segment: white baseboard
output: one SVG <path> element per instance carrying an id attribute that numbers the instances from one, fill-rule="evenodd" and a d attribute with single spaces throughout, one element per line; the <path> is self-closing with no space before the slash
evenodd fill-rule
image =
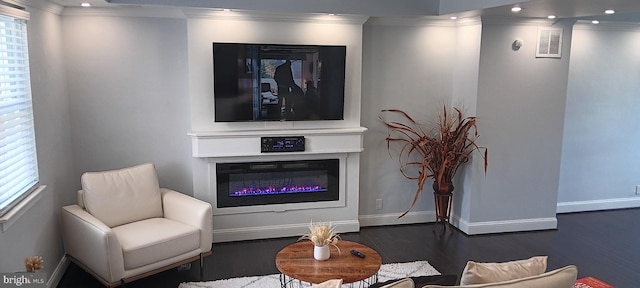
<path id="1" fill-rule="evenodd" d="M 557 229 L 557 221 L 556 217 L 544 218 L 522 219 L 499 221 L 469 222 L 461 219 L 456 215 L 452 215 L 450 223 L 468 235 L 544 230 Z M 223 242 L 284 237 L 297 236 L 307 233 L 307 224 L 297 224 L 293 225 L 276 225 L 272 226 L 214 230 L 213 242 Z M 358 216 L 359 221 L 345 221 L 335 222 L 340 233 L 349 232 L 358 232 L 360 227 L 426 223 L 435 222 L 435 211 L 430 211 L 408 212 L 404 217 L 398 218 L 401 213 L 363 215 Z M 565 213 L 640 207 L 640 197 L 589 201 L 564 202 L 557 204 L 557 213 Z"/>
<path id="2" fill-rule="evenodd" d="M 53 288 L 57 287 L 62 278 L 70 263 L 71 262 L 67 259 L 66 255 L 63 255 L 62 259 L 61 259 L 52 273 L 49 278 L 46 285 L 47 288 Z"/>
<path id="3" fill-rule="evenodd" d="M 556 217 L 550 218 L 522 219 L 504 221 L 470 222 L 461 219 L 456 215 L 451 215 L 451 224 L 459 229 L 468 235 L 485 234 L 508 232 L 530 231 L 556 229 L 557 227 L 557 221 Z M 371 226 L 393 225 L 404 224 L 429 223 L 435 222 L 435 211 L 423 211 L 421 212 L 410 212 L 402 218 L 398 218 L 399 214 L 361 215 L 359 218 L 362 227 Z"/>
<path id="4" fill-rule="evenodd" d="M 632 197 L 628 198 L 624 198 L 608 199 L 601 200 L 581 201 L 561 202 L 557 204 L 557 213 L 562 213 L 583 212 L 587 211 L 608 210 L 614 209 L 635 208 L 640 207 L 640 197 Z"/>
<path id="5" fill-rule="evenodd" d="M 451 223 L 463 232 L 468 235 L 487 234 L 509 232 L 533 231 L 555 229 L 557 228 L 557 220 L 555 217 L 549 218 L 543 218 L 523 219 L 500 221 L 470 222 L 460 219 L 452 216 Z"/>
<path id="6" fill-rule="evenodd" d="M 411 212 L 407 213 L 404 217 L 398 218 L 402 213 L 385 214 L 367 215 L 360 215 L 359 220 L 362 227 L 371 226 L 397 225 L 402 224 L 411 224 L 420 223 L 435 222 L 435 211 L 422 211 L 420 212 Z"/>
<path id="7" fill-rule="evenodd" d="M 298 223 L 300 224 L 282 225 L 277 225 L 258 227 L 235 228 L 231 229 L 213 229 L 213 243 L 236 241 L 274 238 L 300 236 L 309 231 L 308 228 L 309 223 Z M 360 229 L 360 223 L 356 220 L 350 220 L 346 221 L 331 221 L 336 227 L 337 232 L 341 233 L 352 232 L 358 232 Z"/>

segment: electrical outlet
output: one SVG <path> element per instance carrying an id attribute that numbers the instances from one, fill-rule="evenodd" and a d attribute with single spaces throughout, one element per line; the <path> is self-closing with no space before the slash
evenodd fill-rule
<path id="1" fill-rule="evenodd" d="M 378 210 L 382 209 L 383 204 L 383 200 L 381 199 L 376 199 L 376 209 Z M 639 186 L 640 188 L 640 185 Z"/>
<path id="2" fill-rule="evenodd" d="M 639 195 L 640 195 L 640 185 L 637 185 L 636 188 L 636 193 L 634 194 Z"/>

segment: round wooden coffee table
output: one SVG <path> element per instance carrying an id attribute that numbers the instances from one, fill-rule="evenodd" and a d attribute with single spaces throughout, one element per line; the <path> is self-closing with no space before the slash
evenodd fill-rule
<path id="1" fill-rule="evenodd" d="M 332 279 L 342 279 L 344 284 L 365 281 L 371 284 L 377 282 L 377 273 L 382 263 L 381 256 L 373 249 L 365 245 L 354 242 L 341 240 L 337 244 L 341 251 L 340 255 L 335 247 L 331 247 L 331 257 L 327 260 L 320 261 L 313 258 L 313 244 L 309 241 L 297 242 L 287 246 L 277 253 L 276 258 L 276 265 L 281 274 L 281 281 L 282 287 L 287 287 L 294 279 L 309 283 L 316 284 Z M 350 250 L 357 250 L 366 255 L 365 258 L 360 258 L 352 254 Z"/>

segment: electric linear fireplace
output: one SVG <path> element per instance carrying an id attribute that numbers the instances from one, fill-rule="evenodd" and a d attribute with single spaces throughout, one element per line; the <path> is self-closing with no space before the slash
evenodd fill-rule
<path id="1" fill-rule="evenodd" d="M 306 160 L 284 161 L 232 163 L 216 163 L 217 208 L 240 207 L 262 205 L 330 201 L 339 200 L 339 159 L 321 159 L 319 160 Z"/>
<path id="2" fill-rule="evenodd" d="M 191 132 L 193 164 L 194 196 L 213 205 L 213 243 L 296 236 L 307 232 L 310 221 L 330 221 L 337 225 L 339 232 L 355 232 L 360 230 L 359 209 L 359 194 L 360 154 L 363 150 L 363 134 L 367 129 L 363 127 L 304 129 L 289 127 L 287 129 Z M 306 139 L 304 151 L 266 153 L 261 151 L 262 138 L 267 137 L 293 137 L 302 136 Z M 301 122 L 276 123 L 283 125 Z"/>

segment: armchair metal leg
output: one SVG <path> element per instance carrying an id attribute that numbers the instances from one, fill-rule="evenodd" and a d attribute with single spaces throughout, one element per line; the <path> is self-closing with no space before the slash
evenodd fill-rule
<path id="1" fill-rule="evenodd" d="M 203 281 L 204 276 L 203 265 L 204 267 L 203 259 L 204 257 L 202 253 L 200 253 L 200 264 L 199 262 L 200 268 L 200 281 Z"/>

